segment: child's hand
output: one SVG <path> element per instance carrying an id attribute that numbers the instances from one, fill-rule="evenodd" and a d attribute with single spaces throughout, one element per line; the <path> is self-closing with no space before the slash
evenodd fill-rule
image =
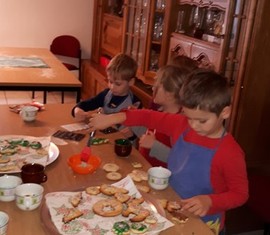
<path id="1" fill-rule="evenodd" d="M 74 118 L 75 116 L 76 120 L 81 121 L 84 121 L 87 117 L 88 119 L 88 113 L 81 109 L 77 107 L 74 109 Z"/>
<path id="2" fill-rule="evenodd" d="M 125 121 L 126 120 L 126 116 L 125 112 L 121 112 L 117 113 L 111 114 L 108 115 L 100 113 L 94 113 L 89 120 L 89 125 L 90 131 L 99 130 L 101 130 L 117 124 L 119 124 Z"/>
<path id="3" fill-rule="evenodd" d="M 212 204 L 211 198 L 207 195 L 199 195 L 191 198 L 181 200 L 182 205 L 183 205 L 182 209 L 187 211 L 195 215 L 200 216 L 205 216 L 210 208 Z"/>
<path id="4" fill-rule="evenodd" d="M 126 137 L 124 138 L 129 138 L 133 136 L 133 132 L 129 129 L 131 128 L 126 127 L 120 130 L 120 132 Z"/>
<path id="5" fill-rule="evenodd" d="M 151 149 L 153 145 L 155 140 L 156 140 L 155 133 L 152 131 L 147 131 L 147 133 L 141 136 L 140 141 L 139 139 L 139 144 L 141 147 Z"/>

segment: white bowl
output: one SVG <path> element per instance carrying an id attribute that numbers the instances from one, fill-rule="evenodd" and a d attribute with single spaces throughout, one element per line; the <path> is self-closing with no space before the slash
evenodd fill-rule
<path id="1" fill-rule="evenodd" d="M 0 201 L 6 201 L 6 202 L 15 200 L 15 188 L 22 183 L 22 181 L 20 177 L 9 175 L 5 175 L 0 177 Z"/>
<path id="2" fill-rule="evenodd" d="M 159 166 L 161 167 L 153 167 L 148 170 L 148 182 L 151 188 L 158 190 L 162 190 L 168 187 L 169 182 L 169 178 L 171 175 L 171 171 L 166 168 Z"/>
<path id="3" fill-rule="evenodd" d="M 22 184 L 17 187 L 15 191 L 16 199 L 16 204 L 20 209 L 24 210 L 28 210 L 28 211 L 36 209 L 41 203 L 43 195 L 44 188 L 41 185 L 33 183 L 28 183 L 26 184 Z"/>
<path id="4" fill-rule="evenodd" d="M 8 221 L 9 223 L 9 218 L 8 214 L 2 211 L 0 211 L 0 235 L 6 235 L 7 233 Z"/>

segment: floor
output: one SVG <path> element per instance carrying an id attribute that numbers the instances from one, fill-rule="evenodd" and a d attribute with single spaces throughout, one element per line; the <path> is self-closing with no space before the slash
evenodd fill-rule
<path id="1" fill-rule="evenodd" d="M 231 213 L 233 214 L 228 213 L 227 220 L 228 224 L 226 225 L 229 231 L 226 233 L 229 235 L 263 235 L 263 230 L 258 230 L 261 226 L 259 221 L 255 222 L 255 224 L 259 224 L 259 226 L 248 226 L 254 223 L 257 218 L 249 215 L 253 214 L 251 213 L 244 208 L 239 210 L 235 209 L 236 213 Z M 0 91 L 0 104 L 21 104 L 28 103 L 32 101 L 32 91 Z M 57 103 L 61 103 L 61 92 L 48 92 L 47 97 L 47 104 Z M 76 99 L 76 92 L 65 92 L 65 103 L 75 103 Z M 35 92 L 35 99 L 33 100 L 43 103 L 43 92 Z M 239 233 L 238 230 L 243 231 L 247 230 L 252 232 Z M 239 218 L 242 218 L 241 224 L 243 224 L 239 226 Z"/>

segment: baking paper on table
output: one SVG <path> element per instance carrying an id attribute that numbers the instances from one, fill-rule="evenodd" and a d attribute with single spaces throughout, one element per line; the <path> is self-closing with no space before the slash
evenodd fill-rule
<path id="1" fill-rule="evenodd" d="M 71 131 L 75 131 L 87 129 L 89 128 L 88 124 L 81 122 L 77 123 L 75 123 L 63 125 L 61 127 L 67 130 L 73 132 Z"/>
<path id="2" fill-rule="evenodd" d="M 120 221 L 129 221 L 129 217 L 124 217 L 120 215 L 113 217 L 103 217 L 95 214 L 92 210 L 93 205 L 98 201 L 109 197 L 101 193 L 95 196 L 93 195 L 88 195 L 84 190 L 82 194 L 83 198 L 81 202 L 77 208 L 82 211 L 84 215 L 66 224 L 62 222 L 63 217 L 68 208 L 72 208 L 72 206 L 69 202 L 70 197 L 75 196 L 78 192 L 60 192 L 48 193 L 45 197 L 47 206 L 53 223 L 56 227 L 59 233 L 63 235 L 74 234 L 78 235 L 93 234 L 100 234 L 113 235 L 112 228 L 115 222 Z M 148 224 L 148 231 L 144 234 L 157 234 L 162 231 L 174 225 L 174 224 L 156 212 L 156 210 L 151 208 L 151 205 L 146 201 L 141 205 L 147 209 L 157 218 L 158 222 L 152 225 Z M 128 190 L 130 195 L 140 197 L 140 194 L 133 182 L 130 176 L 127 177 L 118 182 L 112 185 L 123 187 Z"/>
<path id="3" fill-rule="evenodd" d="M 0 163 L 0 173 L 16 173 L 21 171 L 22 164 L 31 163 L 38 163 L 43 165 L 47 165 L 49 154 L 50 141 L 51 137 L 38 137 L 18 135 L 7 135 L 3 136 L 0 136 L 0 153 L 2 156 L 2 158 L 9 158 L 9 161 L 6 163 Z M 35 147 L 36 143 L 40 145 L 39 147 Z"/>

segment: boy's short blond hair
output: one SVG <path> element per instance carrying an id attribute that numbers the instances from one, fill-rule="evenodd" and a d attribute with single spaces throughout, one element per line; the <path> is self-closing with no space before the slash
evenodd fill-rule
<path id="1" fill-rule="evenodd" d="M 113 57 L 106 68 L 106 70 L 114 80 L 121 80 L 130 81 L 131 79 L 136 77 L 137 70 L 138 66 L 136 61 L 130 56 L 122 53 L 120 53 Z"/>

